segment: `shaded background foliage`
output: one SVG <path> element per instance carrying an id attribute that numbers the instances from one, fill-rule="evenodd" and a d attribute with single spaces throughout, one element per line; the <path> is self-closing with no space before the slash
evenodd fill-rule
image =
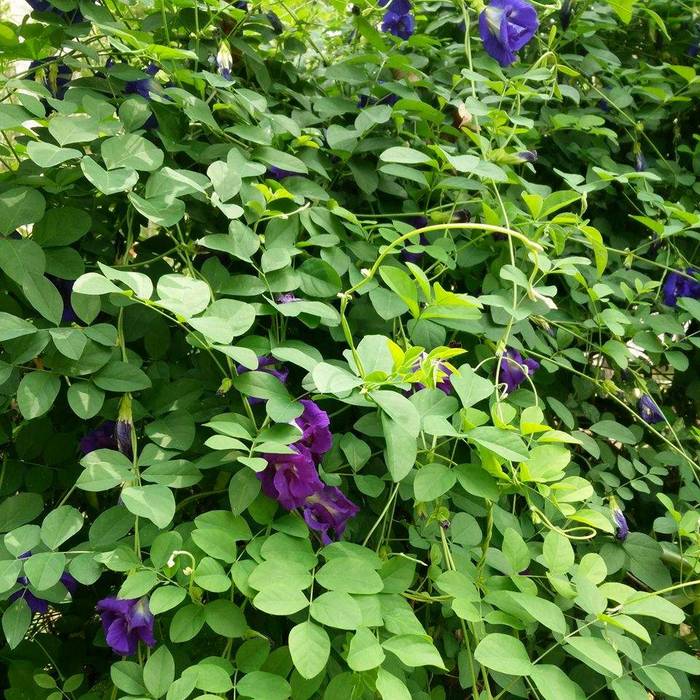
<path id="1" fill-rule="evenodd" d="M 371 4 L 83 3 L 35 3 L 23 23 L 0 22 L 0 48 L 6 70 L 0 107 L 0 401 L 0 533 L 4 693 L 6 698 L 374 698 L 637 698 L 697 696 L 698 524 L 698 262 L 698 11 L 689 4 L 624 0 L 536 5 L 539 28 L 512 65 L 500 66 L 478 25 L 484 6 L 442 2 Z M 256 473 L 281 474 L 291 453 L 304 467 L 299 504 Z M 324 545 L 323 524 L 342 532 L 342 541 Z M 303 398 L 322 410 L 300 418 Z"/>

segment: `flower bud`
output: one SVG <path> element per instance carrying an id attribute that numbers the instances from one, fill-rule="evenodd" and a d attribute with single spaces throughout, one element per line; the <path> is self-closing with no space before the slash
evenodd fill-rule
<path id="1" fill-rule="evenodd" d="M 118 419 L 115 428 L 115 438 L 118 451 L 131 459 L 133 455 L 132 444 L 133 417 L 132 419 L 132 402 L 129 394 L 125 394 L 122 398 L 119 408 Z"/>

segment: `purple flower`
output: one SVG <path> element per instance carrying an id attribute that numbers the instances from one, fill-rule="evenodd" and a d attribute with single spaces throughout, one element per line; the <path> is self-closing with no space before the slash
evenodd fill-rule
<path id="1" fill-rule="evenodd" d="M 285 170 L 273 165 L 268 167 L 267 172 L 267 176 L 271 178 L 279 181 L 285 178 L 290 177 L 299 176 L 302 174 L 291 171 Z"/>
<path id="2" fill-rule="evenodd" d="M 405 262 L 410 262 L 415 264 L 419 264 L 423 257 L 423 252 L 410 252 L 403 248 L 400 253 L 400 258 Z M 408 223 L 417 229 L 426 227 L 428 224 L 428 219 L 424 216 L 417 216 L 409 220 Z M 424 246 L 428 245 L 429 241 L 424 234 L 419 234 L 419 244 Z"/>
<path id="3" fill-rule="evenodd" d="M 116 449 L 117 443 L 115 435 L 116 423 L 110 420 L 102 423 L 96 428 L 87 434 L 80 440 L 79 447 L 80 452 L 85 455 L 95 450 L 102 449 Z"/>
<path id="4" fill-rule="evenodd" d="M 619 508 L 613 498 L 611 504 L 613 517 L 616 527 L 616 538 L 621 541 L 624 541 L 627 537 L 629 533 L 629 529 L 628 524 L 624 515 L 620 508 Z"/>
<path id="5" fill-rule="evenodd" d="M 303 432 L 302 438 L 294 445 L 300 445 L 311 453 L 313 457 L 318 459 L 332 447 L 332 434 L 329 428 L 330 420 L 327 413 L 320 408 L 316 403 L 310 400 L 301 400 L 304 410 L 301 416 L 295 419 L 295 423 Z"/>
<path id="6" fill-rule="evenodd" d="M 106 598 L 98 602 L 96 608 L 100 613 L 107 643 L 115 653 L 124 656 L 132 656 L 136 651 L 139 639 L 152 648 L 156 642 L 153 633 L 154 616 L 149 609 L 147 596 L 139 599 L 122 600 L 115 598 Z"/>
<path id="7" fill-rule="evenodd" d="M 237 9 L 247 12 L 249 8 L 248 4 L 249 3 L 244 0 L 235 0 L 237 1 L 233 3 L 233 6 Z"/>
<path id="8" fill-rule="evenodd" d="M 338 488 L 325 485 L 320 490 L 306 498 L 303 508 L 303 516 L 305 521 L 310 528 L 321 533 L 321 538 L 324 544 L 329 544 L 333 540 L 340 539 L 347 525 L 347 521 L 353 517 L 359 512 L 359 508 L 346 497 Z"/>
<path id="9" fill-rule="evenodd" d="M 289 292 L 287 293 L 279 294 L 275 300 L 277 304 L 286 304 L 294 302 L 299 300 L 293 293 Z"/>
<path id="10" fill-rule="evenodd" d="M 27 4 L 31 7 L 33 11 L 51 13 L 64 19 L 68 23 L 75 23 L 83 21 L 84 17 L 78 9 L 66 12 L 48 2 L 48 0 L 26 0 Z"/>
<path id="11" fill-rule="evenodd" d="M 52 282 L 59 292 L 62 298 L 64 306 L 62 317 L 62 321 L 70 323 L 78 321 L 78 317 L 73 308 L 71 302 L 71 296 L 74 284 L 74 280 L 65 280 L 51 275 L 47 275 L 47 278 Z"/>
<path id="12" fill-rule="evenodd" d="M 125 455 L 130 459 L 133 457 L 132 442 L 132 430 L 133 426 L 132 407 L 131 397 L 126 393 L 120 401 L 118 417 L 114 433 L 118 451 Z"/>
<path id="13" fill-rule="evenodd" d="M 522 151 L 517 154 L 518 158 L 523 162 L 528 162 L 532 163 L 538 160 L 538 152 L 535 150 L 528 150 L 526 151 Z"/>
<path id="14" fill-rule="evenodd" d="M 231 70 L 233 65 L 233 60 L 229 45 L 227 41 L 221 41 L 219 45 L 219 49 L 217 53 L 215 61 L 217 66 L 218 72 L 225 80 L 232 80 Z"/>
<path id="15" fill-rule="evenodd" d="M 598 107 L 604 112 L 609 113 L 610 111 L 610 106 L 607 100 L 605 99 L 600 99 L 597 103 Z"/>
<path id="16" fill-rule="evenodd" d="M 409 39 L 415 31 L 415 18 L 410 14 L 398 14 L 389 9 L 384 16 L 381 27 L 382 31 L 386 32 L 405 40 Z"/>
<path id="17" fill-rule="evenodd" d="M 570 23 L 572 8 L 574 0 L 563 0 L 563 2 L 560 11 L 560 19 L 561 25 L 564 30 L 568 29 Z"/>
<path id="18" fill-rule="evenodd" d="M 373 104 L 383 104 L 393 106 L 401 98 L 393 93 L 389 93 L 378 99 L 371 95 L 361 94 L 358 97 L 357 107 L 361 109 Z"/>
<path id="19" fill-rule="evenodd" d="M 510 66 L 516 59 L 516 52 L 531 40 L 538 28 L 539 24 L 536 10 L 525 0 L 492 0 L 490 4 L 482 11 L 479 17 L 479 31 L 487 53 L 499 62 L 501 66 Z"/>
<path id="20" fill-rule="evenodd" d="M 27 603 L 32 613 L 38 613 L 45 614 L 48 610 L 48 601 L 38 597 L 28 588 L 29 582 L 26 577 L 21 576 L 16 580 L 23 588 L 16 591 L 9 596 L 8 601 L 11 602 L 21 598 Z M 78 587 L 78 581 L 70 574 L 65 572 L 60 576 L 60 581 L 71 594 L 75 593 Z M 28 558 L 31 554 L 28 552 L 20 556 L 21 559 Z"/>
<path id="21" fill-rule="evenodd" d="M 35 77 L 39 76 L 42 80 L 45 87 L 56 99 L 63 99 L 66 92 L 72 76 L 72 69 L 63 63 L 59 63 L 56 56 L 37 60 L 31 62 L 28 68 L 29 74 Z"/>
<path id="22" fill-rule="evenodd" d="M 693 268 L 687 268 L 685 273 L 673 271 L 667 276 L 662 289 L 664 298 L 664 302 L 667 306 L 676 307 L 678 297 L 689 297 L 695 299 L 700 299 L 700 283 L 693 276 L 698 272 Z"/>
<path id="23" fill-rule="evenodd" d="M 504 353 L 500 362 L 500 381 L 506 384 L 506 393 L 510 393 L 516 389 L 526 378 L 526 376 L 532 376 L 536 370 L 540 367 L 539 363 L 533 359 L 524 359 L 518 351 L 512 348 L 508 348 Z"/>
<path id="24" fill-rule="evenodd" d="M 656 404 L 651 397 L 647 395 L 643 395 L 639 400 L 638 405 L 638 409 L 641 416 L 644 421 L 649 424 L 654 424 L 665 421 L 665 418 L 659 407 Z"/>
<path id="25" fill-rule="evenodd" d="M 319 477 L 311 454 L 303 446 L 295 447 L 295 452 L 291 454 L 269 454 L 263 455 L 268 462 L 268 467 L 257 475 L 261 482 L 264 493 L 277 501 L 288 511 L 303 505 L 306 498 L 321 489 L 323 485 Z"/>
<path id="26" fill-rule="evenodd" d="M 153 78 L 160 68 L 157 65 L 150 63 L 144 70 L 144 78 L 128 81 L 125 86 L 125 92 L 128 94 L 137 94 L 149 101 L 151 98 L 151 93 L 159 93 L 162 89 L 160 83 Z"/>

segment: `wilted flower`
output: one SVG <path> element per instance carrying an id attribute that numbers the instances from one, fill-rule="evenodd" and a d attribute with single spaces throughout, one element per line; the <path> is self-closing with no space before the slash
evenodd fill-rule
<path id="1" fill-rule="evenodd" d="M 41 81 L 46 88 L 56 99 L 63 99 L 66 92 L 72 76 L 72 69 L 63 63 L 58 62 L 57 56 L 36 60 L 31 62 L 28 68 L 28 74 Z"/>
<path id="2" fill-rule="evenodd" d="M 109 420 L 102 423 L 96 428 L 88 433 L 80 440 L 79 449 L 82 454 L 87 454 L 95 450 L 102 449 L 110 449 L 114 450 L 117 446 L 115 434 L 116 422 Z"/>
<path id="3" fill-rule="evenodd" d="M 328 414 L 324 411 L 314 402 L 310 400 L 300 400 L 304 408 L 302 415 L 295 419 L 295 424 L 301 429 L 303 434 L 300 440 L 296 442 L 295 446 L 302 445 L 316 460 L 332 447 L 332 434 L 329 428 L 330 422 Z"/>
<path id="4" fill-rule="evenodd" d="M 277 304 L 286 304 L 294 302 L 299 300 L 293 293 L 289 292 L 287 293 L 279 294 L 275 300 Z"/>
<path id="5" fill-rule="evenodd" d="M 508 348 L 503 354 L 500 363 L 500 381 L 506 384 L 506 393 L 510 393 L 516 389 L 526 378 L 526 376 L 531 376 L 540 366 L 536 360 L 532 359 L 524 359 L 518 351 L 512 348 Z"/>
<path id="6" fill-rule="evenodd" d="M 635 171 L 640 172 L 647 170 L 647 163 L 645 158 L 643 154 L 639 149 L 635 153 L 635 166 L 634 164 Z"/>
<path id="7" fill-rule="evenodd" d="M 649 424 L 654 424 L 665 421 L 665 418 L 660 409 L 649 395 L 644 395 L 639 399 L 638 406 L 639 413 L 643 420 Z"/>
<path id="8" fill-rule="evenodd" d="M 516 58 L 515 53 L 529 42 L 536 32 L 539 25 L 537 14 L 533 6 L 524 0 L 494 0 L 482 11 L 479 17 L 479 31 L 487 53 L 503 66 L 507 66 L 513 63 Z"/>
<path id="9" fill-rule="evenodd" d="M 96 609 L 100 613 L 107 643 L 115 653 L 124 656 L 131 656 L 136 652 L 138 641 L 142 641 L 150 647 L 154 646 L 156 642 L 153 635 L 154 615 L 150 612 L 147 598 L 121 600 L 111 597 L 102 600 L 97 603 Z"/>
<path id="10" fill-rule="evenodd" d="M 534 163 L 538 158 L 538 152 L 535 150 L 528 150 L 526 151 L 522 151 L 517 154 L 521 162 L 527 162 Z"/>
<path id="11" fill-rule="evenodd" d="M 133 455 L 132 444 L 132 431 L 133 425 L 131 397 L 126 393 L 121 399 L 119 409 L 118 418 L 115 429 L 115 438 L 118 451 L 131 459 Z"/>
<path id="12" fill-rule="evenodd" d="M 358 513 L 359 508 L 346 497 L 338 488 L 325 485 L 315 493 L 306 498 L 303 508 L 303 517 L 310 528 L 321 533 L 321 539 L 326 545 L 342 536 L 348 521 Z"/>
<path id="13" fill-rule="evenodd" d="M 232 80 L 231 71 L 233 63 L 233 60 L 229 44 L 226 40 L 222 40 L 219 45 L 219 48 L 216 57 L 216 63 L 219 74 L 227 80 Z"/>
<path id="14" fill-rule="evenodd" d="M 415 20 L 411 12 L 411 5 L 409 0 L 391 0 L 383 19 L 381 27 L 384 32 L 390 33 L 402 39 L 406 40 L 410 38 L 415 30 Z M 387 4 L 387 0 L 383 0 L 379 5 L 383 7 Z"/>
<path id="15" fill-rule="evenodd" d="M 274 32 L 279 35 L 284 31 L 284 27 L 280 19 L 276 13 L 271 11 L 265 13 L 266 16 Z"/>
<path id="16" fill-rule="evenodd" d="M 290 510 L 302 506 L 306 498 L 321 489 L 323 485 L 319 477 L 311 454 L 304 447 L 298 446 L 292 454 L 268 454 L 264 455 L 269 465 L 262 471 L 257 474 L 262 484 L 262 489 L 266 495 L 278 501 L 285 509 Z"/>
<path id="17" fill-rule="evenodd" d="M 700 283 L 692 276 L 698 273 L 694 268 L 687 268 L 685 273 L 674 271 L 667 276 L 662 289 L 665 304 L 671 307 L 675 307 L 679 297 L 689 297 L 695 299 L 700 299 Z"/>
<path id="18" fill-rule="evenodd" d="M 611 497 L 610 501 L 610 505 L 613 517 L 616 527 L 616 536 L 618 540 L 623 541 L 626 539 L 629 533 L 629 528 L 625 517 L 622 511 L 619 507 L 614 497 Z"/>
<path id="19" fill-rule="evenodd" d="M 570 23 L 571 17 L 572 8 L 575 0 L 564 0 L 560 9 L 560 19 L 561 25 L 564 30 L 568 29 Z"/>

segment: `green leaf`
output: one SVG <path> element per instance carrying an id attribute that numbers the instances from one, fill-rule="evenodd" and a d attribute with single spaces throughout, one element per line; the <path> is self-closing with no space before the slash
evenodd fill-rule
<path id="1" fill-rule="evenodd" d="M 194 420 L 186 411 L 176 411 L 146 426 L 145 432 L 152 441 L 163 449 L 186 451 L 192 446 L 195 438 L 195 427 Z"/>
<path id="2" fill-rule="evenodd" d="M 518 676 L 529 675 L 532 671 L 533 667 L 523 643 L 515 637 L 500 633 L 491 633 L 482 639 L 475 649 L 474 658 L 481 664 L 492 670 L 509 675 Z"/>
<path id="3" fill-rule="evenodd" d="M 88 420 L 98 414 L 104 404 L 105 394 L 91 382 L 74 382 L 69 388 L 67 392 L 67 399 L 69 404 L 75 415 L 84 420 Z"/>
<path id="4" fill-rule="evenodd" d="M 167 646 L 162 645 L 152 653 L 146 662 L 143 669 L 143 681 L 146 688 L 153 698 L 160 698 L 166 694 L 175 677 L 175 666 L 173 658 Z"/>
<path id="5" fill-rule="evenodd" d="M 16 240 L 8 238 L 4 239 L 0 238 L 0 269 L 11 279 L 21 285 L 28 279 L 42 276 L 45 270 L 46 261 L 44 252 L 34 241 L 26 239 Z"/>
<path id="6" fill-rule="evenodd" d="M 192 639 L 199 633 L 205 622 L 205 609 L 203 605 L 189 604 L 176 612 L 171 622 L 169 630 L 169 635 L 172 642 L 179 643 L 185 642 Z"/>
<path id="7" fill-rule="evenodd" d="M 488 426 L 484 426 L 473 429 L 467 432 L 469 440 L 489 450 L 499 456 L 512 461 L 523 461 L 528 459 L 528 453 L 527 448 L 517 433 L 494 427 Z"/>
<path id="8" fill-rule="evenodd" d="M 623 671 L 620 660 L 614 648 L 606 641 L 600 638 L 575 636 L 568 639 L 565 647 L 571 654 L 597 672 L 607 676 L 618 677 L 622 675 Z"/>
<path id="9" fill-rule="evenodd" d="M 337 558 L 329 561 L 316 572 L 316 581 L 329 590 L 357 594 L 373 594 L 381 592 L 383 588 L 383 581 L 376 571 L 363 560 L 348 558 Z"/>
<path id="10" fill-rule="evenodd" d="M 66 561 L 65 554 L 58 552 L 45 552 L 31 555 L 24 563 L 24 571 L 32 586 L 39 591 L 46 590 L 55 585 L 59 580 L 64 571 Z"/>
<path id="11" fill-rule="evenodd" d="M 162 165 L 164 157 L 163 152 L 152 143 L 141 136 L 134 134 L 127 134 L 110 138 L 104 141 L 101 146 L 101 154 L 109 171 L 119 168 L 124 168 L 145 171 L 155 171 Z"/>
<path id="12" fill-rule="evenodd" d="M 409 434 L 402 426 L 382 412 L 381 420 L 386 446 L 385 456 L 387 468 L 394 482 L 398 482 L 404 479 L 410 472 L 415 464 L 417 453 L 417 443 L 416 438 Z"/>
<path id="13" fill-rule="evenodd" d="M 96 386 L 103 390 L 121 393 L 133 392 L 149 388 L 151 387 L 151 382 L 147 375 L 140 369 L 127 362 L 113 360 L 92 378 Z"/>
<path id="14" fill-rule="evenodd" d="M 160 299 L 159 305 L 185 318 L 197 315 L 206 309 L 210 301 L 211 292 L 209 286 L 206 282 L 177 274 L 168 274 L 159 277 L 157 284 L 157 293 Z"/>
<path id="15" fill-rule="evenodd" d="M 362 625 L 362 610 L 356 601 L 347 593 L 336 591 L 330 591 L 315 597 L 311 604 L 310 611 L 312 617 L 321 624 L 331 627 L 348 630 L 354 630 Z"/>
<path id="16" fill-rule="evenodd" d="M 319 392 L 332 394 L 338 396 L 345 396 L 355 388 L 361 385 L 362 381 L 358 377 L 341 367 L 320 361 L 313 369 L 311 373 L 315 385 Z"/>
<path id="17" fill-rule="evenodd" d="M 367 627 L 361 627 L 357 629 L 350 643 L 348 651 L 347 660 L 348 665 L 353 671 L 360 672 L 367 671 L 376 668 L 381 665 L 385 658 L 384 652 L 375 635 Z"/>
<path id="18" fill-rule="evenodd" d="M 213 342 L 227 344 L 231 342 L 233 338 L 244 334 L 254 323 L 256 315 L 255 308 L 250 304 L 244 302 L 228 299 L 221 299 L 211 304 L 201 316 L 189 319 L 189 324 L 195 329 L 202 333 Z"/>
<path id="19" fill-rule="evenodd" d="M 634 7 L 637 0 L 606 0 L 607 4 L 612 8 L 615 13 L 625 24 L 629 24 L 632 19 Z"/>
<path id="20" fill-rule="evenodd" d="M 19 493 L 6 497 L 0 504 L 0 533 L 8 532 L 17 528 L 31 521 L 41 513 L 43 509 L 43 500 L 40 494 L 34 493 Z"/>
<path id="21" fill-rule="evenodd" d="M 252 371 L 239 375 L 233 379 L 233 385 L 236 390 L 248 396 L 264 399 L 280 398 L 289 400 L 291 398 L 285 386 L 274 376 L 266 372 L 256 371 Z"/>
<path id="22" fill-rule="evenodd" d="M 402 681 L 384 669 L 380 668 L 377 675 L 376 684 L 376 688 L 383 700 L 411 700 L 411 694 Z"/>
<path id="23" fill-rule="evenodd" d="M 17 400 L 20 411 L 25 419 L 37 418 L 45 414 L 52 406 L 59 392 L 61 384 L 59 377 L 45 372 L 36 371 L 24 375 L 17 389 Z"/>
<path id="24" fill-rule="evenodd" d="M 139 178 L 138 173 L 132 169 L 122 168 L 110 171 L 105 170 L 90 157 L 86 155 L 81 161 L 81 169 L 86 179 L 103 194 L 108 195 L 129 191 L 135 186 Z"/>
<path id="25" fill-rule="evenodd" d="M 121 497 L 126 508 L 135 515 L 147 518 L 159 528 L 164 528 L 171 522 L 175 512 L 175 502 L 172 491 L 167 487 L 159 485 L 146 485 L 148 486 L 128 487 L 122 490 Z"/>
<path id="26" fill-rule="evenodd" d="M 61 148 L 49 143 L 38 141 L 32 141 L 27 144 L 27 154 L 31 160 L 35 162 L 40 168 L 50 168 L 72 159 L 79 158 L 83 155 L 80 150 L 69 148 Z"/>
<path id="27" fill-rule="evenodd" d="M 317 676 L 325 667 L 329 657 L 331 645 L 327 632 L 321 627 L 309 621 L 298 624 L 290 630 L 288 638 L 289 650 L 295 667 L 303 678 L 311 679 Z"/>
<path id="28" fill-rule="evenodd" d="M 545 664 L 538 664 L 533 667 L 530 675 L 532 679 L 544 700 L 585 700 L 586 696 L 582 689 L 574 682 L 569 677 L 562 669 L 557 666 Z"/>
<path id="29" fill-rule="evenodd" d="M 10 234 L 16 229 L 21 226 L 37 222 L 44 216 L 45 208 L 45 199 L 38 189 L 27 187 L 17 187 L 6 190 L 0 194 L 0 233 L 4 235 Z"/>
<path id="30" fill-rule="evenodd" d="M 21 284 L 23 292 L 27 300 L 35 310 L 39 312 L 42 316 L 56 325 L 60 324 L 63 314 L 64 304 L 61 296 L 54 284 L 44 277 L 39 275 L 32 275 L 24 278 Z"/>
<path id="31" fill-rule="evenodd" d="M 11 650 L 16 648 L 24 638 L 27 632 L 32 619 L 32 614 L 29 607 L 23 598 L 19 598 L 7 607 L 3 613 L 2 618 L 2 626 L 6 641 Z"/>
<path id="32" fill-rule="evenodd" d="M 79 330 L 74 328 L 55 328 L 48 330 L 57 349 L 61 354 L 70 359 L 76 360 L 80 358 L 87 344 L 87 338 L 85 334 Z"/>
<path id="33" fill-rule="evenodd" d="M 217 634 L 230 639 L 243 637 L 248 629 L 248 625 L 245 616 L 239 607 L 229 600 L 221 599 L 207 603 L 205 610 L 205 619 L 210 628 Z"/>
<path id="34" fill-rule="evenodd" d="M 406 147 L 392 147 L 387 149 L 380 154 L 380 160 L 386 162 L 408 164 L 416 164 L 429 163 L 432 161 L 431 157 L 415 149 Z"/>
<path id="35" fill-rule="evenodd" d="M 416 474 L 414 481 L 414 494 L 417 501 L 425 502 L 434 500 L 446 493 L 453 487 L 456 482 L 457 477 L 455 471 L 443 465 L 435 463 L 427 465 L 419 470 Z"/>
<path id="36" fill-rule="evenodd" d="M 81 464 L 85 469 L 76 482 L 77 487 L 84 491 L 97 492 L 110 489 L 131 479 L 131 472 L 132 464 L 129 459 L 119 452 L 107 449 L 99 449 L 89 453 L 81 460 Z"/>
<path id="37" fill-rule="evenodd" d="M 182 219 L 185 214 L 185 205 L 183 201 L 179 199 L 171 197 L 156 197 L 149 199 L 145 199 L 131 191 L 128 195 L 129 201 L 139 213 L 154 224 L 163 227 L 172 227 Z M 123 168 L 113 172 L 124 172 Z"/>
<path id="38" fill-rule="evenodd" d="M 599 435 L 624 444 L 635 444 L 638 440 L 634 433 L 626 427 L 612 420 L 603 420 L 591 425 L 590 430 Z"/>
<path id="39" fill-rule="evenodd" d="M 431 665 L 445 670 L 445 667 L 439 653 L 435 647 L 431 638 L 426 635 L 406 634 L 391 637 L 382 644 L 383 648 L 395 654 L 404 665 L 411 667 Z"/>
<path id="40" fill-rule="evenodd" d="M 41 538 L 45 545 L 50 549 L 56 549 L 75 534 L 81 530 L 84 522 L 83 517 L 79 511 L 74 507 L 65 505 L 57 508 L 49 513 L 45 518 L 41 527 Z"/>
<path id="41" fill-rule="evenodd" d="M 255 596 L 253 603 L 255 607 L 262 611 L 271 615 L 282 616 L 288 616 L 308 607 L 309 602 L 304 593 L 297 588 L 287 586 L 284 582 L 277 582 L 277 583 L 267 586 Z"/>
<path id="42" fill-rule="evenodd" d="M 236 685 L 236 689 L 239 695 L 243 697 L 255 698 L 257 700 L 287 700 L 291 694 L 291 688 L 288 682 L 281 676 L 266 672 L 260 671 L 254 671 L 247 674 L 240 679 Z"/>
<path id="43" fill-rule="evenodd" d="M 0 342 L 29 335 L 36 333 L 36 327 L 30 322 L 24 320 L 5 312 L 0 312 Z"/>
<path id="44" fill-rule="evenodd" d="M 495 388 L 493 384 L 490 380 L 476 374 L 472 368 L 468 365 L 463 365 L 459 367 L 458 372 L 451 375 L 451 384 L 458 396 L 464 408 L 469 408 L 482 400 L 492 396 Z"/>
<path id="45" fill-rule="evenodd" d="M 420 315 L 420 309 L 418 303 L 418 298 L 416 285 L 409 275 L 397 267 L 385 265 L 379 269 L 380 276 L 387 286 L 398 295 L 408 308 L 412 315 L 417 319 Z"/>

